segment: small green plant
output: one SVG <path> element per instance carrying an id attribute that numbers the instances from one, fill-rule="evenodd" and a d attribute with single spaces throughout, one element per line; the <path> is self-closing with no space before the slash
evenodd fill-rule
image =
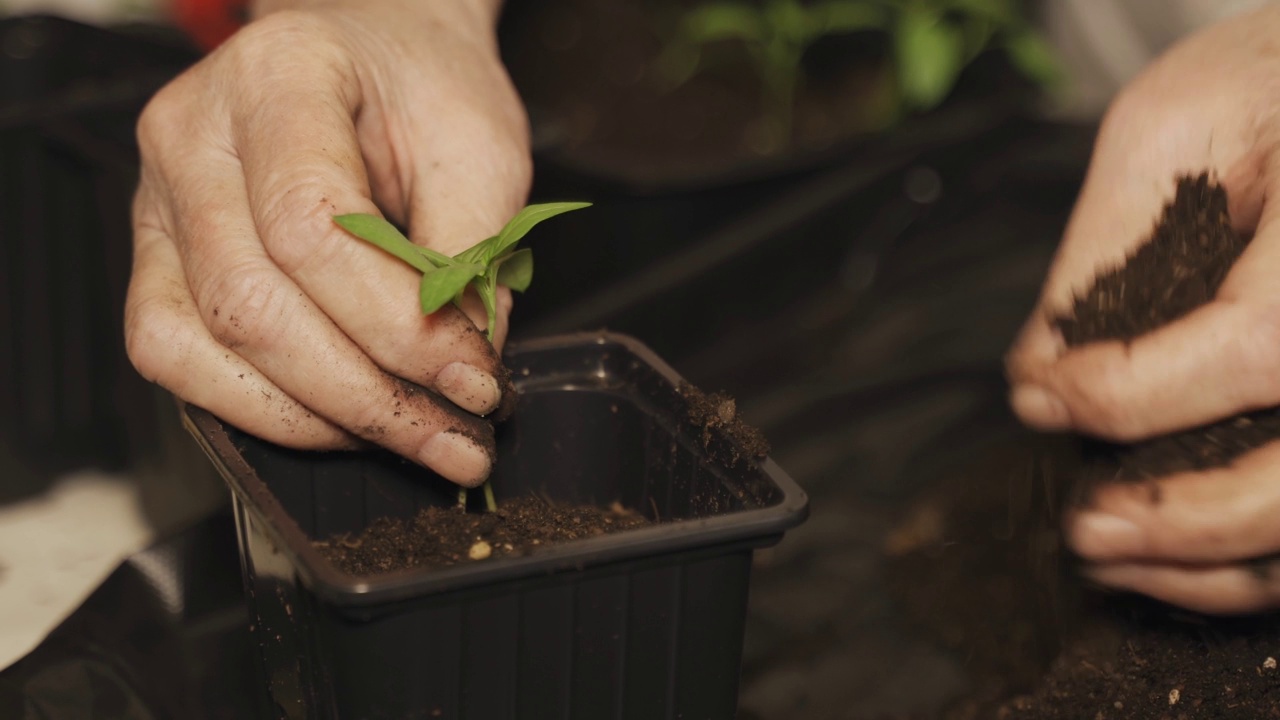
<path id="1" fill-rule="evenodd" d="M 534 265 L 531 249 L 517 249 L 518 242 L 541 222 L 557 215 L 591 206 L 584 202 L 562 202 L 530 205 L 521 210 L 498 233 L 451 257 L 413 243 L 391 223 L 376 215 L 359 213 L 334 216 L 334 222 L 347 231 L 398 258 L 422 273 L 419 289 L 419 302 L 424 316 L 434 313 L 450 302 L 459 303 L 468 287 L 473 287 L 481 299 L 487 314 L 486 338 L 492 343 L 496 322 L 496 294 L 498 285 L 523 293 L 532 281 Z M 492 487 L 487 481 L 482 488 L 489 511 L 497 510 Z M 459 503 L 466 507 L 467 489 L 459 489 Z"/>
<path id="2" fill-rule="evenodd" d="M 900 105 L 906 110 L 927 110 L 939 104 L 951 90 L 962 69 L 984 50 L 1002 46 L 1018 71 L 1040 84 L 1053 84 L 1060 74 L 1052 52 L 1035 31 L 1015 0 L 759 0 L 754 2 L 712 0 L 685 12 L 655 65 L 662 82 L 671 89 L 683 84 L 703 68 L 705 48 L 717 42 L 736 41 L 745 47 L 763 87 L 764 110 L 786 142 L 791 138 L 796 89 L 803 76 L 802 61 L 806 50 L 822 37 L 866 31 L 886 32 L 892 39 L 894 68 Z"/>
<path id="3" fill-rule="evenodd" d="M 685 83 L 702 68 L 704 47 L 713 43 L 736 40 L 743 44 L 763 85 L 765 111 L 785 137 L 790 135 L 795 94 L 805 50 L 820 37 L 883 27 L 885 12 L 874 3 L 831 0 L 808 4 L 795 0 L 764 0 L 759 3 L 743 3 L 720 0 L 693 7 L 680 21 L 674 35 L 658 58 L 657 68 L 666 85 L 673 88 Z"/>

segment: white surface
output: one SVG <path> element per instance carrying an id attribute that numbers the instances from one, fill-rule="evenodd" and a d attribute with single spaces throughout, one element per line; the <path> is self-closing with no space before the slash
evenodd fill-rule
<path id="1" fill-rule="evenodd" d="M 62 479 L 43 496 L 0 508 L 0 619 L 0 670 L 29 653 L 53 628 L 74 611 L 125 557 L 149 545 L 153 534 L 141 511 L 136 485 L 124 478 L 96 473 L 79 473 Z"/>
<path id="2" fill-rule="evenodd" d="M 164 0 L 0 0 L 0 15 L 51 14 L 92 23 L 111 21 L 153 19 L 161 16 L 160 10 L 165 4 Z"/>

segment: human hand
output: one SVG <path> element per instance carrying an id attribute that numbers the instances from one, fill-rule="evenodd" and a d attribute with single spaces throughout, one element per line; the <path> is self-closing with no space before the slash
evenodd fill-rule
<path id="1" fill-rule="evenodd" d="M 1184 41 L 1154 63 L 1121 94 L 1104 119 L 1086 180 L 1036 310 L 1008 356 L 1012 406 L 1023 421 L 1043 430 L 1074 430 L 1118 441 L 1129 442 L 1197 426 L 1247 411 L 1280 405 L 1280 211 L 1280 169 L 1280 103 L 1274 90 L 1280 74 L 1280 55 L 1273 40 L 1280 27 L 1280 9 L 1273 5 L 1208 29 Z M 1280 606 L 1280 562 L 1260 560 L 1280 550 L 1280 442 L 1252 451 L 1223 469 L 1175 474 L 1149 485 L 1117 484 L 1100 489 L 1086 508 L 1067 520 L 1068 543 L 1090 564 L 1087 573 L 1097 581 L 1205 612 L 1236 613 Z M 1108 341 L 1067 351 L 1048 318 L 1063 314 L 1100 268 L 1117 266 L 1149 232 L 1178 175 L 1196 173 L 1213 169 L 1228 192 L 1233 225 L 1255 237 L 1211 303 L 1129 344 Z"/>
<path id="2" fill-rule="evenodd" d="M 417 276 L 412 269 L 334 225 L 335 214 L 381 211 L 410 230 L 413 241 L 451 255 L 493 234 L 523 205 L 531 175 L 527 120 L 498 57 L 494 28 L 497 4 L 468 1 L 351 0 L 265 14 L 156 95 L 138 123 L 143 175 L 134 205 L 134 267 L 125 311 L 128 356 L 142 375 L 247 432 L 295 449 L 335 449 L 373 442 L 416 461 L 457 483 L 474 487 L 487 477 L 493 459 L 492 425 L 479 417 L 502 406 L 505 373 L 498 355 L 479 330 L 487 318 L 477 298 L 462 312 L 450 305 L 424 319 L 417 303 Z M 500 294 L 496 345 L 501 346 L 512 298 Z"/>

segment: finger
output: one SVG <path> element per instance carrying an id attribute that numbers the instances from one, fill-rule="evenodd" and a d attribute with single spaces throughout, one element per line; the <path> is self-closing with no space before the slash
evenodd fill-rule
<path id="1" fill-rule="evenodd" d="M 141 374 L 186 401 L 206 409 L 244 431 L 283 446 L 308 450 L 350 448 L 358 443 L 354 437 L 309 411 L 237 354 L 218 344 L 205 328 L 186 283 L 177 250 L 162 229 L 149 219 L 155 214 L 146 208 L 135 212 L 134 233 L 134 266 L 126 302 L 126 341 L 129 357 Z M 150 194 L 143 190 L 140 199 Z"/>
<path id="2" fill-rule="evenodd" d="M 1132 441 L 1215 421 L 1235 414 L 1280 404 L 1280 373 L 1275 372 L 1280 359 L 1280 298 L 1269 298 L 1276 290 L 1266 286 L 1240 300 L 1229 297 L 1212 302 L 1171 324 L 1128 343 L 1110 342 L 1090 345 L 1069 352 L 1057 361 L 1022 377 L 1011 398 L 1019 415 L 1035 426 L 1048 430 L 1070 428 L 1119 441 Z M 1038 391 L 1049 399 L 1034 397 Z"/>
<path id="3" fill-rule="evenodd" d="M 1208 614 L 1225 615 L 1251 613 L 1280 607 L 1280 569 L 1272 562 L 1265 564 L 1198 567 L 1191 566 L 1127 564 L 1093 566 L 1084 570 L 1085 576 L 1098 583 L 1114 588 L 1140 593 L 1188 609 Z"/>
<path id="4" fill-rule="evenodd" d="M 1051 333 L 1043 316 L 1037 316 L 1010 357 L 1011 403 L 1020 417 L 1033 426 L 1050 431 L 1071 428 L 1117 440 L 1133 440 L 1207 422 L 1280 402 L 1280 376 L 1273 369 L 1280 358 L 1280 290 L 1273 281 L 1273 270 L 1280 261 L 1280 225 L 1263 215 L 1254 239 L 1235 266 L 1213 302 L 1168 325 L 1128 343 L 1114 342 L 1092 344 L 1065 352 L 1057 335 L 1045 340 Z M 1256 209 L 1268 181 L 1252 161 L 1241 165 L 1235 175 L 1242 215 L 1252 219 L 1262 214 Z"/>
<path id="5" fill-rule="evenodd" d="M 221 153 L 187 154 L 189 174 L 173 173 L 175 184 L 170 198 L 184 269 L 202 319 L 217 341 L 243 357 L 280 388 L 329 421 L 358 436 L 416 460 L 450 480 L 463 485 L 477 485 L 487 477 L 494 456 L 492 430 L 487 423 L 382 370 L 296 284 L 277 267 L 259 242 L 239 165 Z M 476 330 L 456 312 L 452 321 L 474 334 Z"/>
<path id="6" fill-rule="evenodd" d="M 467 318 L 452 305 L 424 318 L 417 303 L 418 273 L 402 262 L 345 232 L 332 222 L 335 215 L 354 212 L 375 213 L 353 120 L 360 95 L 347 88 L 353 80 L 340 71 L 306 67 L 306 58 L 290 58 L 286 52 L 281 71 L 274 64 L 258 70 L 269 95 L 245 103 L 233 123 L 233 137 L 243 167 L 249 202 L 263 244 L 272 259 L 343 332 L 389 373 L 437 390 L 467 411 L 483 414 L 493 411 L 501 402 L 503 369 L 495 351 Z"/>
<path id="7" fill-rule="evenodd" d="M 1203 563 L 1226 563 L 1276 552 L 1280 547 L 1280 482 L 1276 477 L 1280 464 L 1280 443 L 1272 443 L 1245 454 L 1227 468 L 1178 474 L 1147 484 L 1113 484 L 1100 489 L 1091 500 L 1090 506 L 1068 520 L 1068 541 L 1072 549 L 1090 561 L 1169 561 Z"/>

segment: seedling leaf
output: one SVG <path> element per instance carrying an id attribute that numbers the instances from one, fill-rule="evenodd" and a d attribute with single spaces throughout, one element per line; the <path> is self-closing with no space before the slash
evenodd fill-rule
<path id="1" fill-rule="evenodd" d="M 1061 81 L 1063 73 L 1056 56 L 1051 48 L 1037 33 L 1030 29 L 1026 29 L 1009 37 L 1005 46 L 1012 64 L 1021 72 L 1032 80 L 1051 87 Z"/>
<path id="2" fill-rule="evenodd" d="M 484 271 L 483 266 L 476 264 L 460 264 L 448 267 L 440 268 L 424 273 L 420 286 L 419 293 L 422 312 L 427 315 L 435 312 L 458 296 L 475 277 Z"/>
<path id="3" fill-rule="evenodd" d="M 775 0 L 765 4 L 763 14 L 765 21 L 770 29 L 779 36 L 789 39 L 792 43 L 807 44 L 808 17 L 805 10 L 797 0 Z"/>
<path id="4" fill-rule="evenodd" d="M 767 29 L 762 24 L 760 14 L 754 9 L 740 4 L 725 2 L 718 2 L 704 5 L 694 9 L 684 18 L 681 28 L 682 33 L 687 39 L 699 44 L 721 40 L 736 39 L 759 41 L 763 39 Z"/>
<path id="5" fill-rule="evenodd" d="M 436 267 L 444 267 L 458 264 L 459 261 L 444 254 L 426 247 L 414 245 L 418 252 L 428 259 Z"/>
<path id="6" fill-rule="evenodd" d="M 1009 27 L 1021 21 L 1017 7 L 1008 0 L 948 0 L 941 3 L 943 12 L 949 10 L 960 15 L 984 18 L 1002 27 Z"/>
<path id="7" fill-rule="evenodd" d="M 885 27 L 887 23 L 886 13 L 880 7 L 863 4 L 851 4 L 845 0 L 828 0 L 810 6 L 808 13 L 811 27 L 810 36 L 819 37 L 827 34 L 850 33 L 865 30 L 880 29 Z"/>
<path id="8" fill-rule="evenodd" d="M 899 80 L 904 99 L 915 108 L 929 109 L 940 103 L 951 90 L 963 63 L 963 38 L 958 29 L 950 25 L 940 13 L 910 5 L 903 9 L 897 28 L 898 37 L 896 45 Z"/>
<path id="9" fill-rule="evenodd" d="M 434 270 L 438 265 L 424 255 L 421 248 L 411 242 L 394 226 L 384 219 L 375 215 L 359 213 L 334 216 L 335 223 L 357 237 L 382 249 L 424 273 Z"/>
<path id="10" fill-rule="evenodd" d="M 492 236 L 457 254 L 454 259 L 460 262 L 467 263 L 483 263 L 487 253 L 494 247 L 498 241 L 498 236 Z"/>
<path id="11" fill-rule="evenodd" d="M 559 202 L 530 205 L 520 211 L 499 233 L 491 245 L 485 249 L 485 254 L 481 259 L 486 264 L 523 238 L 534 226 L 554 216 L 590 206 L 590 203 L 578 202 Z"/>
<path id="12" fill-rule="evenodd" d="M 531 283 L 534 269 L 532 251 L 526 248 L 515 251 L 499 261 L 497 282 L 517 292 L 525 292 Z"/>
<path id="13" fill-rule="evenodd" d="M 673 90 L 683 85 L 696 74 L 701 64 L 702 53 L 699 47 L 690 43 L 676 41 L 668 44 L 655 60 L 656 80 L 659 88 L 666 92 Z"/>

